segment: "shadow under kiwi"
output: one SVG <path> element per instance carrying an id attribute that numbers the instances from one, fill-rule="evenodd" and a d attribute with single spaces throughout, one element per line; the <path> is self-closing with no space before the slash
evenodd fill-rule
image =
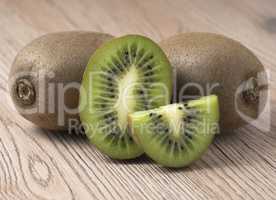
<path id="1" fill-rule="evenodd" d="M 108 163 L 116 164 L 131 165 L 135 165 L 148 164 L 153 163 L 149 157 L 144 154 L 142 154 L 142 155 L 136 158 L 123 160 L 119 160 L 113 159 L 107 156 L 104 156 L 104 160 Z"/>
<path id="2" fill-rule="evenodd" d="M 207 149 L 209 156 L 205 154 L 204 153 L 203 157 L 186 167 L 176 168 L 171 167 L 167 167 L 160 165 L 153 160 L 145 154 L 143 154 L 139 157 L 133 159 L 127 160 L 118 160 L 112 159 L 106 156 L 105 157 L 104 159 L 107 163 L 128 165 L 145 164 L 149 164 L 159 171 L 163 173 L 181 173 L 189 171 L 197 170 L 210 169 L 218 167 L 223 167 L 226 165 L 230 165 L 231 163 L 232 162 L 226 163 L 220 162 L 212 165 L 204 163 L 206 159 L 207 161 L 212 153 L 213 155 L 212 151 L 208 150 Z M 222 135 L 217 135 L 215 139 L 213 144 L 210 145 L 210 148 L 214 149 L 218 148 L 216 146 L 216 141 L 221 140 L 221 138 L 223 138 L 223 142 L 227 142 L 229 139 L 229 141 L 236 137 L 236 133 L 234 131 L 231 135 L 230 133 Z"/>
<path id="3" fill-rule="evenodd" d="M 180 173 L 192 171 L 197 170 L 205 170 L 219 168 L 223 168 L 231 166 L 243 166 L 250 165 L 254 162 L 266 162 L 261 155 L 255 155 L 254 149 L 250 148 L 251 143 L 254 142 L 256 143 L 255 138 L 259 138 L 264 142 L 261 138 L 267 137 L 267 133 L 262 132 L 250 125 L 249 125 L 242 128 L 232 132 L 218 134 L 215 138 L 213 142 L 208 149 L 201 158 L 190 165 L 186 167 L 182 168 L 173 168 L 161 166 L 156 163 L 150 158 L 144 154 L 136 158 L 127 160 L 116 160 L 109 157 L 101 153 L 100 153 L 104 162 L 112 164 L 133 165 L 140 165 L 149 164 L 164 173 Z M 57 140 L 58 143 L 60 143 L 62 137 L 62 141 L 68 143 L 84 143 L 90 146 L 89 141 L 85 134 L 69 134 L 65 131 L 55 131 L 43 130 L 42 132 L 46 133 L 44 137 L 49 137 L 53 140 Z M 41 132 L 41 128 L 34 128 L 33 132 Z M 276 126 L 274 128 L 275 130 L 271 130 L 271 132 L 276 131 Z M 275 141 L 276 139 L 274 136 L 273 138 Z"/>
<path id="4" fill-rule="evenodd" d="M 108 163 L 129 165 L 140 164 L 145 164 L 152 163 L 151 159 L 149 158 L 144 154 L 136 158 L 123 160 L 113 159 L 102 153 L 98 150 L 97 150 L 95 146 L 89 142 L 89 140 L 85 134 L 82 134 L 74 132 L 70 133 L 70 135 L 68 131 L 57 131 L 42 129 L 36 127 L 32 132 L 45 132 L 44 137 L 50 137 L 52 141 L 53 140 L 59 143 L 61 142 L 61 139 L 68 145 L 76 143 L 84 143 L 89 146 L 96 149 L 94 150 L 101 155 L 103 160 Z"/>
<path id="5" fill-rule="evenodd" d="M 177 168 L 165 167 L 158 164 L 150 158 L 145 154 L 143 154 L 136 158 L 124 160 L 113 159 L 102 153 L 94 147 L 94 145 L 90 143 L 86 135 L 73 132 L 69 134 L 68 131 L 57 131 L 42 129 L 35 127 L 32 132 L 43 132 L 45 137 L 48 137 L 55 142 L 60 143 L 62 142 L 68 145 L 73 145 L 77 143 L 81 145 L 84 144 L 93 147 L 97 153 L 101 158 L 104 162 L 112 164 L 129 165 L 139 165 L 150 164 L 159 170 L 165 173 L 182 173 L 186 171 L 201 170 L 207 168 L 221 167 L 224 165 L 229 165 L 229 163 L 222 163 L 224 162 L 217 163 L 213 163 L 213 165 L 205 164 L 204 160 L 209 160 L 210 155 L 213 151 L 208 150 L 207 153 L 208 155 L 204 154 L 202 158 L 188 166 L 183 168 Z M 227 140 L 232 140 L 233 137 L 235 137 L 234 134 L 224 134 L 222 135 L 218 135 L 215 139 L 214 144 L 211 144 L 209 149 L 216 149 L 215 144 L 217 140 L 220 140 L 220 138 L 223 138 L 223 142 L 227 142 Z"/>

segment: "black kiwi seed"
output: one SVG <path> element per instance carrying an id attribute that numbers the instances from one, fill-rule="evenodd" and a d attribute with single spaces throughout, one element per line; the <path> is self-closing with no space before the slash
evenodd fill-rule
<path id="1" fill-rule="evenodd" d="M 103 116 L 105 117 L 103 118 L 108 119 L 109 118 L 109 114 L 107 114 Z"/>
<path id="2" fill-rule="evenodd" d="M 115 121 L 115 118 L 114 117 L 110 117 L 109 120 L 111 122 Z"/>
<path id="3" fill-rule="evenodd" d="M 113 67 L 112 66 L 108 66 L 111 68 L 107 71 L 110 75 L 110 76 L 114 76 L 115 75 L 113 71 Z"/>
<path id="4" fill-rule="evenodd" d="M 142 68 L 144 63 L 138 63 L 138 67 L 141 68 Z"/>
<path id="5" fill-rule="evenodd" d="M 115 132 L 110 132 L 111 137 L 112 136 L 116 136 L 118 134 Z"/>
<path id="6" fill-rule="evenodd" d="M 188 118 L 185 117 L 183 120 L 185 123 L 189 123 L 190 122 Z"/>
<path id="7" fill-rule="evenodd" d="M 142 95 L 144 94 L 144 91 L 142 90 L 138 90 L 138 93 Z"/>
<path id="8" fill-rule="evenodd" d="M 109 75 L 113 77 L 116 75 L 117 75 L 117 71 L 113 66 L 112 64 L 111 66 L 108 66 L 111 68 L 109 72 Z"/>
<path id="9" fill-rule="evenodd" d="M 111 71 L 112 68 L 110 64 L 109 65 L 110 70 L 109 68 L 106 72 L 108 75 L 108 76 L 113 77 L 113 74 L 114 76 L 112 69 Z"/>
<path id="10" fill-rule="evenodd" d="M 187 138 L 192 139 L 193 138 L 192 134 L 187 131 L 184 132 L 184 133 L 186 137 L 189 137 Z"/>
<path id="11" fill-rule="evenodd" d="M 152 70 L 153 69 L 152 65 L 148 65 L 147 68 L 148 70 Z"/>
<path id="12" fill-rule="evenodd" d="M 117 68 L 122 71 L 124 70 L 124 68 L 121 64 L 117 63 L 116 64 Z"/>
<path id="13" fill-rule="evenodd" d="M 145 60 L 142 61 L 142 65 L 143 65 L 149 61 L 149 58 L 147 57 L 143 59 Z"/>
<path id="14" fill-rule="evenodd" d="M 150 76 L 154 74 L 151 72 L 147 72 L 143 74 L 146 76 Z"/>
<path id="15" fill-rule="evenodd" d="M 126 64 L 130 64 L 129 56 L 129 52 L 126 50 L 125 49 L 124 55 L 124 59 L 126 63 Z"/>
<path id="16" fill-rule="evenodd" d="M 151 55 L 147 57 L 143 60 L 142 65 L 146 64 L 147 63 L 151 60 L 153 59 L 153 55 Z"/>
<path id="17" fill-rule="evenodd" d="M 145 65 L 149 60 L 147 55 L 144 55 L 140 62 L 141 65 Z"/>

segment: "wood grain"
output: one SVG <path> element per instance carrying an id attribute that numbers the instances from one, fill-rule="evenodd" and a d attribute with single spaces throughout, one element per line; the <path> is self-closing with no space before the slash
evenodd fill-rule
<path id="1" fill-rule="evenodd" d="M 276 1 L 272 0 L 207 0 L 176 0 L 172 1 L 164 0 L 145 1 L 109 0 L 98 1 L 94 0 L 0 0 L 0 130 L 0 199 L 52 199 L 56 200 L 81 199 L 235 199 L 275 199 L 276 195 L 276 95 L 275 91 L 276 75 Z M 271 105 L 268 111 L 270 118 L 260 119 L 259 124 L 268 124 L 269 130 L 260 130 L 252 126 L 244 127 L 232 134 L 217 137 L 206 154 L 198 162 L 187 168 L 179 170 L 175 170 L 158 167 L 145 156 L 132 161 L 113 161 L 101 154 L 83 137 L 61 133 L 55 133 L 39 129 L 21 117 L 16 113 L 8 95 L 7 86 L 7 78 L 11 64 L 16 54 L 22 47 L 33 39 L 45 33 L 64 30 L 80 30 L 78 29 L 108 32 L 117 36 L 129 33 L 138 33 L 148 36 L 157 41 L 177 33 L 189 31 L 203 31 L 220 33 L 241 41 L 259 57 L 267 68 L 270 76 L 271 88 Z"/>

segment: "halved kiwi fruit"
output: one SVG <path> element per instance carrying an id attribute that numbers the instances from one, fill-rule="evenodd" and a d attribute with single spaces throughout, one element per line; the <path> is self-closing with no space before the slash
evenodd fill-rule
<path id="1" fill-rule="evenodd" d="M 151 109 L 162 105 L 169 104 L 172 91 L 172 70 L 169 62 L 166 56 L 158 45 L 151 40 L 145 37 L 137 35 L 127 35 L 110 41 L 97 50 L 91 58 L 85 71 L 82 82 L 82 86 L 80 96 L 80 116 L 86 133 L 93 144 L 100 150 L 112 158 L 121 159 L 128 159 L 136 157 L 143 153 L 141 147 L 135 143 L 128 129 L 128 114 L 132 113 L 136 111 Z"/>
<path id="2" fill-rule="evenodd" d="M 135 113 L 129 115 L 129 121 L 133 134 L 137 141 L 142 147 L 147 155 L 161 165 L 169 167 L 181 167 L 186 166 L 200 157 L 210 144 L 214 136 L 219 130 L 218 126 L 219 116 L 219 108 L 217 96 L 211 95 L 212 96 L 203 97 L 197 100 L 193 100 L 182 103 L 163 106 L 159 108 L 146 111 L 135 112 Z"/>

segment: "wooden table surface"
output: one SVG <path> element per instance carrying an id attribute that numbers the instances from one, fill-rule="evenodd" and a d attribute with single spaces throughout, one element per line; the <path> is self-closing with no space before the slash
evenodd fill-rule
<path id="1" fill-rule="evenodd" d="M 18 0 L 0 0 L 0 199 L 51 199 L 55 200 L 84 199 L 223 199 L 276 199 L 276 96 L 275 92 L 276 72 L 276 0 L 270 0 L 120 0 Z M 214 32 L 224 34 L 240 41 L 253 51 L 265 65 L 270 75 L 271 91 L 270 97 L 271 103 L 268 111 L 270 119 L 260 120 L 259 126 L 266 124 L 264 128 L 256 128 L 250 125 L 237 130 L 231 134 L 217 137 L 205 155 L 198 161 L 188 168 L 177 170 L 168 169 L 159 167 L 145 156 L 132 161 L 114 161 L 99 153 L 93 146 L 89 144 L 86 138 L 42 130 L 25 120 L 16 113 L 8 96 L 7 79 L 11 64 L 17 52 L 25 45 L 33 39 L 43 34 L 63 30 L 90 30 L 107 32 L 117 36 L 129 33 L 136 33 L 145 35 L 158 42 L 162 39 L 180 32 L 197 31 Z"/>

